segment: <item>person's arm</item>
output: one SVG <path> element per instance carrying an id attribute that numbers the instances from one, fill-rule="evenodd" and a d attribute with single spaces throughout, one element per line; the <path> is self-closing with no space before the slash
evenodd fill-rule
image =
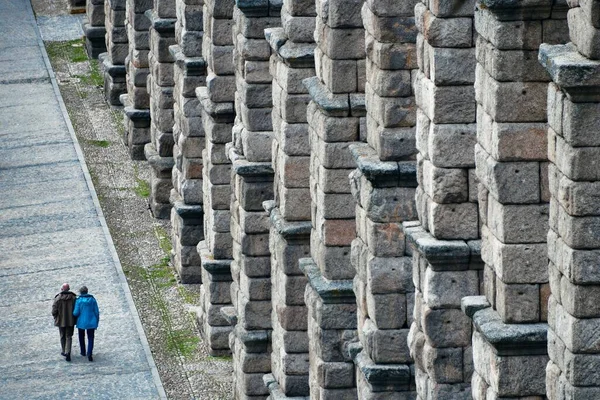
<path id="1" fill-rule="evenodd" d="M 75 301 L 74 311 L 73 309 L 73 315 L 74 317 L 78 317 L 80 312 L 80 303 L 77 298 Z"/>
<path id="2" fill-rule="evenodd" d="M 53 317 L 57 317 L 58 315 L 58 309 L 57 298 L 56 296 L 53 302 L 52 309 L 51 313 Z"/>
<path id="3" fill-rule="evenodd" d="M 94 298 L 94 311 L 96 315 L 98 322 L 100 321 L 100 317 L 99 308 L 96 300 Z"/>

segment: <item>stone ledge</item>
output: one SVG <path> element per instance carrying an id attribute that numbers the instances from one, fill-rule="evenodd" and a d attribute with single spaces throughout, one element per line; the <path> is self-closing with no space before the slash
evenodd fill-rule
<path id="1" fill-rule="evenodd" d="M 169 45 L 169 51 L 175 60 L 175 64 L 184 71 L 186 76 L 202 76 L 206 75 L 206 70 L 207 64 L 206 60 L 202 57 L 188 57 L 183 54 L 179 45 Z"/>
<path id="2" fill-rule="evenodd" d="M 203 206 L 199 204 L 187 204 L 180 200 L 172 199 L 171 203 L 173 204 L 173 207 L 177 213 L 184 221 L 184 225 L 192 225 L 203 224 L 203 220 L 204 214 Z"/>
<path id="3" fill-rule="evenodd" d="M 138 109 L 128 106 L 124 106 L 124 112 L 128 119 L 131 120 L 136 128 L 145 128 L 150 127 L 151 117 L 149 109 Z"/>
<path id="4" fill-rule="evenodd" d="M 472 318 L 474 326 L 477 330 L 493 348 L 495 353 L 500 356 L 514 356 L 547 355 L 547 334 L 548 326 L 546 323 L 524 324 L 507 324 L 503 322 L 498 313 L 481 299 L 481 295 L 472 297 L 467 297 L 463 299 L 461 307 L 465 313 Z"/>
<path id="5" fill-rule="evenodd" d="M 117 65 L 112 63 L 108 57 L 102 57 L 102 55 L 108 53 L 103 53 L 97 58 L 102 61 L 102 67 L 103 71 L 109 75 L 114 78 L 122 78 L 126 76 L 126 65 Z"/>
<path id="6" fill-rule="evenodd" d="M 278 233 L 280 235 L 287 240 L 309 240 L 312 227 L 312 221 L 286 221 L 281 215 L 278 208 L 273 200 L 263 202 L 263 207 L 269 214 L 272 225 Z"/>
<path id="7" fill-rule="evenodd" d="M 268 388 L 270 395 L 270 400 L 309 400 L 311 397 L 298 396 L 290 397 L 286 396 L 280 388 L 279 384 L 273 375 L 273 374 L 269 373 L 264 375 L 263 378 L 264 385 Z"/>
<path id="8" fill-rule="evenodd" d="M 314 55 L 314 51 L 316 47 L 316 43 L 296 43 L 289 41 L 282 27 L 274 28 L 265 29 L 265 38 L 269 43 L 274 52 L 278 54 L 285 64 L 293 68 L 314 68 L 315 64 Z"/>
<path id="9" fill-rule="evenodd" d="M 553 11 L 553 5 L 554 1 L 550 0 L 539 0 L 531 2 L 527 5 L 521 5 L 514 0 L 479 0 L 477 6 L 479 9 L 488 10 L 500 21 L 540 20 L 550 18 L 552 12 L 556 12 L 556 7 Z M 564 12 L 568 11 L 568 8 L 565 3 Z"/>
<path id="10" fill-rule="evenodd" d="M 250 17 L 276 17 L 280 11 L 283 4 L 282 0 L 235 0 L 236 5 L 245 16 Z"/>
<path id="11" fill-rule="evenodd" d="M 158 16 L 156 12 L 154 12 L 152 8 L 144 12 L 144 15 L 149 19 L 154 30 L 156 30 L 160 35 L 174 36 L 175 32 L 175 27 L 177 20 L 176 18 L 162 18 Z"/>
<path id="12" fill-rule="evenodd" d="M 92 41 L 98 41 L 102 40 L 104 44 L 106 32 L 105 26 L 93 26 L 86 22 L 83 25 L 84 36 Z"/>
<path id="13" fill-rule="evenodd" d="M 538 60 L 545 67 L 552 79 L 560 88 L 564 90 L 571 101 L 576 102 L 600 102 L 600 61 L 588 59 L 578 52 L 576 47 L 572 42 L 565 45 L 554 45 L 542 44 L 539 51 Z"/>
<path id="14" fill-rule="evenodd" d="M 213 281 L 219 281 L 228 282 L 232 281 L 231 268 L 232 259 L 215 259 L 213 255 L 209 252 L 204 239 L 197 244 L 197 250 L 200 256 L 202 268 L 210 274 Z"/>
<path id="15" fill-rule="evenodd" d="M 196 88 L 195 93 L 201 104 L 204 111 L 208 114 L 218 123 L 233 123 L 235 116 L 235 110 L 233 102 L 216 103 L 211 100 L 208 93 L 208 88 L 204 86 Z"/>
<path id="16" fill-rule="evenodd" d="M 267 176 L 271 177 L 275 174 L 271 163 L 259 162 L 250 162 L 244 159 L 238 159 L 233 162 L 233 169 L 236 174 L 245 177 L 262 177 Z"/>
<path id="17" fill-rule="evenodd" d="M 337 117 L 346 117 L 350 116 L 350 103 L 348 94 L 332 94 L 321 82 L 319 78 L 315 76 L 316 77 L 307 78 L 302 81 L 309 93 L 313 102 L 328 116 Z"/>
<path id="18" fill-rule="evenodd" d="M 349 148 L 361 173 L 372 183 L 374 187 L 417 187 L 417 167 L 415 161 L 398 162 L 396 161 L 381 161 L 378 156 L 375 150 L 365 143 L 350 144 Z"/>
<path id="19" fill-rule="evenodd" d="M 232 168 L 235 174 L 239 175 L 246 178 L 265 178 L 273 180 L 274 171 L 271 162 L 250 162 L 236 149 L 232 142 L 226 144 L 226 152 L 230 161 L 232 162 Z"/>
<path id="20" fill-rule="evenodd" d="M 161 172 L 168 172 L 173 168 L 174 164 L 174 157 L 161 157 L 155 149 L 152 143 L 149 143 L 144 146 L 144 153 L 149 165 L 155 170 Z"/>
<path id="21" fill-rule="evenodd" d="M 410 387 L 412 379 L 411 369 L 409 365 L 403 364 L 375 364 L 370 358 L 362 349 L 361 343 L 356 343 L 349 346 L 349 352 L 355 364 L 371 387 L 372 392 L 401 391 L 410 391 Z"/>
<path id="22" fill-rule="evenodd" d="M 246 352 L 251 353 L 262 353 L 267 352 L 269 345 L 270 347 L 271 336 L 270 331 L 264 330 L 247 331 L 239 325 L 236 325 L 232 332 L 235 336 L 243 342 L 244 346 Z M 230 307 L 225 307 L 220 310 L 223 312 L 223 309 Z"/>
<path id="23" fill-rule="evenodd" d="M 408 223 L 403 223 L 403 227 L 408 243 L 413 251 L 418 251 L 427 261 L 431 266 L 434 271 L 453 271 L 473 269 L 481 269 L 483 265 L 481 258 L 480 245 L 480 240 L 467 241 L 461 240 L 439 240 L 434 237 L 420 225 L 415 225 L 412 221 Z"/>
<path id="24" fill-rule="evenodd" d="M 314 68 L 315 63 L 314 56 L 314 51 L 316 47 L 316 44 L 302 43 L 296 43 L 288 41 L 276 51 L 287 65 L 293 68 Z"/>
<path id="25" fill-rule="evenodd" d="M 317 265 L 312 258 L 303 258 L 299 260 L 299 267 L 307 277 L 310 285 L 321 298 L 323 302 L 328 304 L 349 303 L 355 303 L 356 301 L 355 294 L 353 290 L 353 280 L 340 280 L 334 281 L 326 279 L 321 273 Z"/>

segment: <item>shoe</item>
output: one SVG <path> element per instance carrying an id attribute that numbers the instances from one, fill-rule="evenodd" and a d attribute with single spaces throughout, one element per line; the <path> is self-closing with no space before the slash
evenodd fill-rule
<path id="1" fill-rule="evenodd" d="M 86 354 L 82 352 L 81 354 L 80 352 L 80 355 L 85 357 L 86 355 Z"/>
<path id="2" fill-rule="evenodd" d="M 93 358 L 91 354 L 90 356 L 89 354 L 88 359 L 90 362 L 93 362 Z"/>
<path id="3" fill-rule="evenodd" d="M 62 355 L 60 356 L 66 357 L 67 355 L 67 354 L 63 352 L 59 353 Z"/>
<path id="4" fill-rule="evenodd" d="M 71 362 L 71 357 L 70 353 L 67 353 L 66 356 L 66 360 L 67 362 Z"/>

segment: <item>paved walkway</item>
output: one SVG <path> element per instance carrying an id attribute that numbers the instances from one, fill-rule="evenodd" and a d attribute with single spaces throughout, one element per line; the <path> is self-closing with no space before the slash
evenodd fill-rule
<path id="1" fill-rule="evenodd" d="M 69 398 L 104 399 L 156 399 L 165 397 L 143 331 L 79 148 L 77 144 L 36 26 L 29 0 L 0 0 L 0 399 L 46 399 Z M 73 360 L 70 364 L 61 357 L 58 330 L 54 327 L 50 311 L 53 298 L 65 280 L 74 288 L 86 284 L 100 304 L 101 320 L 96 336 L 94 363 L 79 355 L 79 346 L 74 339 Z"/>

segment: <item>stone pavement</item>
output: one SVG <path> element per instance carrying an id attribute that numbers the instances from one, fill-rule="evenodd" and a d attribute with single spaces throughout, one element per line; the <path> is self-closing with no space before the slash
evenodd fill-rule
<path id="1" fill-rule="evenodd" d="M 36 26 L 31 6 L 27 0 L 0 1 L 0 317 L 0 399 L 34 399 L 67 397 L 99 399 L 145 399 L 166 398 L 144 334 L 86 167 L 77 144 Z M 58 330 L 54 327 L 50 311 L 53 298 L 65 280 L 74 288 L 86 284 L 99 301 L 102 319 L 96 337 L 94 363 L 76 355 L 69 364 L 60 355 Z M 79 348 L 75 339 L 73 354 L 79 354 Z"/>

